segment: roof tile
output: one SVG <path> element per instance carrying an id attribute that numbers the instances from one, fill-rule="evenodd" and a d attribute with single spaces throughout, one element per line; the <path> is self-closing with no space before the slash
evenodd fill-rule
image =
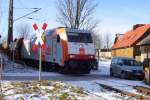
<path id="1" fill-rule="evenodd" d="M 122 37 L 118 38 L 117 42 L 112 46 L 112 49 L 114 49 L 126 47 L 133 46 L 135 43 L 136 45 L 136 43 L 145 33 L 149 28 L 150 30 L 150 24 L 146 24 L 146 25 L 139 27 L 134 30 L 133 29 L 125 33 Z"/>

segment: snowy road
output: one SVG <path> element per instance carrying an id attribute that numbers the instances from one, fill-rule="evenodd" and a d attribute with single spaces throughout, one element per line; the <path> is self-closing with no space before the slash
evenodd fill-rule
<path id="1" fill-rule="evenodd" d="M 109 76 L 105 75 L 98 75 L 100 74 L 95 75 L 89 74 L 91 75 L 65 75 L 59 74 L 53 75 L 46 74 L 42 75 L 41 79 L 44 80 L 53 80 L 58 81 L 56 80 L 61 81 L 91 81 L 100 79 L 104 79 L 105 80 L 106 78 L 110 78 Z M 38 74 L 30 75 L 31 74 L 25 75 L 21 75 L 21 74 L 19 75 L 15 74 L 17 75 L 9 74 L 5 74 L 5 76 L 3 76 L 3 80 L 37 80 L 38 78 Z"/>

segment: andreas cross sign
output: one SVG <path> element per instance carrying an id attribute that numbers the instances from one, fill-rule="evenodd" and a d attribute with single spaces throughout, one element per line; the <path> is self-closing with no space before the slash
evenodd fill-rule
<path id="1" fill-rule="evenodd" d="M 39 80 L 41 80 L 41 74 L 42 64 L 41 57 L 42 53 L 41 48 L 43 49 L 47 48 L 46 47 L 42 38 L 42 35 L 44 35 L 45 30 L 47 26 L 47 25 L 48 24 L 44 23 L 41 31 L 40 32 L 36 24 L 33 25 L 34 30 L 36 31 L 36 37 L 37 37 L 35 42 L 32 48 L 33 50 L 37 50 L 38 46 L 39 45 L 40 45 L 39 52 Z"/>
<path id="2" fill-rule="evenodd" d="M 35 43 L 32 48 L 33 51 L 36 51 L 38 47 L 39 43 L 40 45 L 44 50 L 46 47 L 44 43 L 44 39 L 42 39 L 42 35 L 43 36 L 46 29 L 47 25 L 48 24 L 44 23 L 41 31 L 39 31 L 37 24 L 34 24 L 33 27 L 36 33 L 36 38 L 37 36 Z"/>

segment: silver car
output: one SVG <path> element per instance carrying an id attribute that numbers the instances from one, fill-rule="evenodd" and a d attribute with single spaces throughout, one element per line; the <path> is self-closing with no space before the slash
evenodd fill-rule
<path id="1" fill-rule="evenodd" d="M 110 75 L 112 76 L 116 76 L 122 78 L 134 78 L 143 79 L 144 77 L 144 73 L 143 68 L 135 59 L 124 57 L 114 57 L 113 59 L 112 57 L 110 68 Z"/>

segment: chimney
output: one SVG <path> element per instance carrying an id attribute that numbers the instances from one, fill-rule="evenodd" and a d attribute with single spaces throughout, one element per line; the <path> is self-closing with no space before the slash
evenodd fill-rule
<path id="1" fill-rule="evenodd" d="M 135 30 L 140 27 L 146 25 L 144 24 L 135 24 L 137 25 L 133 25 L 133 30 Z"/>

